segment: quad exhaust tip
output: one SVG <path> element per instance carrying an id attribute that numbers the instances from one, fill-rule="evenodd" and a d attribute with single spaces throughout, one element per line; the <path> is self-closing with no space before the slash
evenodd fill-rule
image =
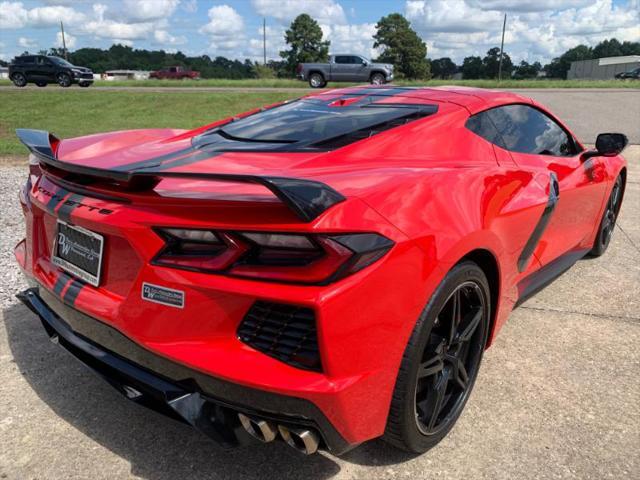
<path id="1" fill-rule="evenodd" d="M 278 425 L 278 429 L 282 438 L 283 438 L 288 445 L 301 452 L 307 455 L 310 455 L 314 453 L 318 450 L 319 442 L 319 438 L 317 434 L 311 430 L 305 429 L 299 429 L 289 428 L 282 425 Z"/>
<path id="2" fill-rule="evenodd" d="M 263 419 L 250 417 L 242 413 L 238 413 L 238 417 L 243 427 L 248 434 L 260 441 L 264 443 L 267 443 L 275 440 L 278 431 L 274 424 Z"/>

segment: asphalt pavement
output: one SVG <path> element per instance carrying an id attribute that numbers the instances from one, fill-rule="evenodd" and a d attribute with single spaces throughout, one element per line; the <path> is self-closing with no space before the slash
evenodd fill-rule
<path id="1" fill-rule="evenodd" d="M 0 277 L 3 309 L 0 318 L 0 479 L 113 479 L 117 478 L 170 479 L 266 479 L 301 478 L 307 480 L 396 478 L 425 479 L 625 479 L 640 478 L 640 263 L 640 147 L 629 147 L 625 154 L 630 163 L 627 190 L 618 225 L 608 252 L 602 258 L 582 260 L 557 281 L 515 311 L 491 348 L 487 351 L 476 386 L 464 413 L 450 435 L 435 448 L 420 457 L 404 454 L 378 440 L 368 443 L 339 458 L 323 453 L 306 458 L 281 443 L 224 451 L 195 431 L 128 402 L 59 347 L 49 342 L 37 318 L 9 296 L 23 286 L 12 270 L 11 247 L 20 236 L 22 227 L 16 193 L 23 176 L 21 167 L 0 167 L 0 200 L 3 206 L 0 254 Z M 580 95 L 540 91 L 540 99 L 580 129 L 627 131 L 638 138 L 640 115 L 622 121 L 621 110 L 637 102 L 630 91 L 614 107 L 606 95 L 605 106 Z"/>

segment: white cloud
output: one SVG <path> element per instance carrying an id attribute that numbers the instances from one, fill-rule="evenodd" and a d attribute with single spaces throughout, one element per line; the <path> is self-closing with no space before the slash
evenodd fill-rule
<path id="1" fill-rule="evenodd" d="M 0 3 L 0 28 L 13 29 L 17 29 L 25 27 L 42 28 L 58 25 L 61 20 L 70 25 L 81 23 L 85 18 L 84 14 L 66 6 L 50 6 L 38 7 L 30 9 L 25 8 L 23 2 L 10 2 L 6 1 Z"/>
<path id="2" fill-rule="evenodd" d="M 83 32 L 95 35 L 96 37 L 113 39 L 114 42 L 124 44 L 125 40 L 129 44 L 131 40 L 144 39 L 148 38 L 155 31 L 155 26 L 153 22 L 130 23 L 119 22 L 105 17 L 109 7 L 103 4 L 93 4 L 94 19 L 85 23 L 82 28 Z"/>
<path id="3" fill-rule="evenodd" d="M 568 0 L 561 2 L 549 0 L 449 0 L 408 0 L 405 5 L 405 15 L 428 45 L 429 58 L 448 56 L 460 63 L 465 56 L 475 55 L 484 56 L 489 48 L 499 46 L 504 10 L 508 14 L 505 41 L 505 50 L 515 62 L 520 60 L 548 62 L 552 58 L 581 43 L 593 45 L 606 38 L 616 37 L 621 41 L 627 40 L 636 41 L 640 38 L 640 3 L 636 0 L 630 0 L 626 3 L 615 6 L 611 0 Z"/>
<path id="4" fill-rule="evenodd" d="M 24 37 L 19 37 L 18 41 L 18 45 L 23 48 L 29 49 L 33 49 L 37 47 L 37 42 L 35 39 Z"/>
<path id="5" fill-rule="evenodd" d="M 215 51 L 220 50 L 227 52 L 237 49 L 245 42 L 245 29 L 243 17 L 233 8 L 225 4 L 212 7 L 208 12 L 209 22 L 199 29 L 200 33 L 208 35 L 211 43 L 210 48 Z"/>
<path id="6" fill-rule="evenodd" d="M 72 49 L 76 47 L 76 37 L 70 34 L 65 32 L 64 38 L 66 45 L 66 49 Z M 55 46 L 59 48 L 63 47 L 62 33 L 57 31 L 56 35 Z"/>
<path id="7" fill-rule="evenodd" d="M 320 24 L 330 25 L 347 23 L 346 16 L 343 7 L 338 3 L 333 0 L 252 0 L 252 4 L 257 13 L 261 16 L 271 17 L 288 26 L 295 17 L 303 13 L 307 13 Z"/>
<path id="8" fill-rule="evenodd" d="M 123 0 L 123 8 L 124 18 L 128 20 L 141 21 L 146 21 L 162 19 L 170 17 L 174 12 L 180 1 L 181 0 Z"/>
<path id="9" fill-rule="evenodd" d="M 0 2 L 0 28 L 9 29 L 15 29 L 24 27 L 27 22 L 27 11 L 21 2 Z"/>
<path id="10" fill-rule="evenodd" d="M 165 30 L 156 30 L 154 33 L 154 37 L 155 41 L 163 45 L 181 45 L 186 43 L 187 39 L 183 36 L 179 36 L 177 37 L 170 34 Z"/>
<path id="11" fill-rule="evenodd" d="M 367 57 L 373 57 L 377 56 L 377 52 L 373 48 L 373 36 L 376 31 L 375 24 L 371 23 L 365 23 L 363 24 L 353 24 L 345 25 L 323 26 L 324 37 L 331 41 L 330 47 L 331 53 L 351 53 L 363 55 Z"/>

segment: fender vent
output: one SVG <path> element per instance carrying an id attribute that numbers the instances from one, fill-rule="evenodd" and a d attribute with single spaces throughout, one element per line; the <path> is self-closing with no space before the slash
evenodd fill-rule
<path id="1" fill-rule="evenodd" d="M 318 346 L 315 314 L 311 309 L 294 306 L 258 301 L 250 309 L 239 326 L 237 333 L 240 341 L 263 353 L 295 367 L 318 372 L 322 371 Z"/>

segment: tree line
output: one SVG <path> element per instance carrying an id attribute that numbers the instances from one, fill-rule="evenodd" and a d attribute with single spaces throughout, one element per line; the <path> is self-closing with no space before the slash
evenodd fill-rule
<path id="1" fill-rule="evenodd" d="M 181 66 L 199 71 L 202 78 L 226 78 L 233 79 L 278 77 L 289 78 L 294 76 L 297 63 L 320 62 L 328 61 L 330 40 L 323 40 L 323 33 L 317 21 L 307 14 L 301 14 L 294 19 L 285 33 L 287 48 L 279 53 L 281 60 L 270 60 L 265 66 L 250 60 L 234 60 L 221 56 L 212 57 L 205 55 L 189 57 L 181 52 L 171 53 L 161 50 L 135 49 L 129 46 L 113 45 L 108 49 L 92 48 L 82 48 L 67 54 L 71 63 L 87 67 L 96 72 L 121 69 L 156 70 L 169 66 Z M 429 60 L 427 56 L 427 46 L 404 16 L 398 13 L 393 13 L 383 17 L 376 23 L 373 47 L 382 53 L 373 61 L 393 64 L 397 78 L 418 79 L 440 78 L 445 80 L 460 72 L 465 79 L 493 79 L 498 77 L 501 50 L 497 47 L 489 49 L 484 57 L 468 55 L 459 66 L 451 58 L 446 57 Z M 580 45 L 568 50 L 545 66 L 537 62 L 529 63 L 523 60 L 516 66 L 507 53 L 503 51 L 502 66 L 502 78 L 527 79 L 541 76 L 565 79 L 572 61 L 623 55 L 640 55 L 640 42 L 619 41 L 613 38 L 598 43 L 595 47 Z M 64 57 L 64 51 L 58 47 L 40 53 Z M 0 65 L 7 65 L 1 60 Z"/>

